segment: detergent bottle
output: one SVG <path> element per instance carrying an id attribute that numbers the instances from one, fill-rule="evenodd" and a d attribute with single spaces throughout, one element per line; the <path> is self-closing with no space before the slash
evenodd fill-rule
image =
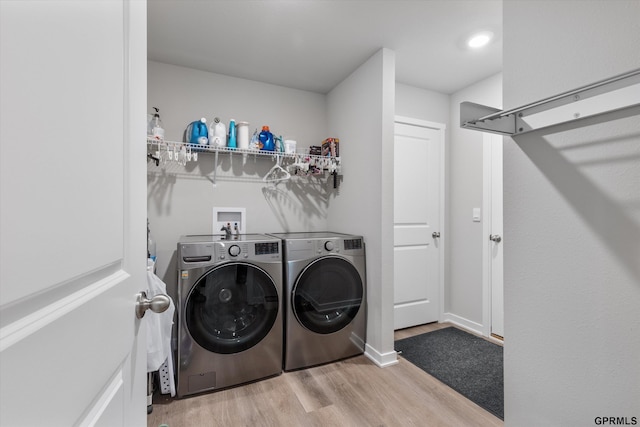
<path id="1" fill-rule="evenodd" d="M 269 131 L 269 126 L 262 126 L 262 130 L 259 135 L 259 140 L 261 145 L 261 149 L 265 151 L 275 151 L 275 146 L 273 134 Z"/>
<path id="2" fill-rule="evenodd" d="M 219 117 L 215 117 L 212 122 L 210 126 L 209 133 L 209 145 L 216 147 L 222 147 L 226 146 L 226 128 L 225 124 L 221 121 Z"/>
<path id="3" fill-rule="evenodd" d="M 236 149 L 237 147 L 236 132 L 236 127 L 235 120 L 231 118 L 229 125 L 229 134 L 228 143 L 227 145 L 229 149 Z"/>
<path id="4" fill-rule="evenodd" d="M 190 144 L 204 145 L 208 145 L 208 131 L 206 123 L 206 118 L 202 118 L 198 121 L 195 121 L 190 124 L 187 129 L 187 139 Z"/>

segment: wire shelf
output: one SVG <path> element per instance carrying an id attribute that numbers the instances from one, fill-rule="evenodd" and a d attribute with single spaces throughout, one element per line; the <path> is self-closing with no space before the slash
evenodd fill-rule
<path id="1" fill-rule="evenodd" d="M 271 158 L 276 164 L 262 180 L 266 182 L 279 182 L 291 178 L 290 170 L 296 176 L 311 176 L 324 175 L 325 170 L 333 174 L 334 188 L 337 188 L 337 176 L 341 171 L 341 161 L 340 157 L 316 155 L 305 153 L 300 149 L 295 153 L 287 153 L 279 151 L 271 151 L 211 146 L 147 138 L 147 158 L 154 162 L 157 167 L 161 165 L 165 167 L 169 164 L 183 168 L 187 163 L 200 161 L 202 155 L 214 154 L 214 161 L 213 174 L 210 178 L 215 185 L 216 181 L 218 165 L 220 156 L 228 155 L 230 159 L 241 154 L 243 159 L 250 158 L 256 159 L 261 158 Z M 281 171 L 280 175 L 274 175 Z"/>

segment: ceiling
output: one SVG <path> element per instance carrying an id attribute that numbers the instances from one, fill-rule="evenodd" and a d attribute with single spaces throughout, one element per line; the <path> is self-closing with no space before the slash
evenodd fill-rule
<path id="1" fill-rule="evenodd" d="M 502 0 L 202 0 L 153 0 L 148 2 L 148 60 L 161 62 L 308 91 L 327 93 L 382 47 L 394 50 L 396 58 L 396 82 L 448 94 L 502 71 Z M 482 50 L 472 51 L 463 47 L 464 38 L 478 30 L 490 30 L 496 35 L 494 42 Z"/>

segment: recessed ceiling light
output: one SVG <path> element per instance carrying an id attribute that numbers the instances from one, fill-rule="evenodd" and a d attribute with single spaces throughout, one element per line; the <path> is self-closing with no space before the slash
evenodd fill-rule
<path id="1" fill-rule="evenodd" d="M 482 32 L 476 33 L 471 36 L 467 39 L 467 47 L 474 49 L 480 48 L 487 45 L 492 39 L 494 35 L 491 31 L 483 31 Z"/>

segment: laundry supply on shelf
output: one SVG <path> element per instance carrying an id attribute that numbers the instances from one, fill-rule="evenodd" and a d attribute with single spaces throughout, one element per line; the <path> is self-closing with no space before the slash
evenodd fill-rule
<path id="1" fill-rule="evenodd" d="M 270 131 L 268 125 L 264 125 L 259 135 L 259 140 L 261 145 L 261 149 L 265 151 L 275 151 L 275 144 L 273 135 Z"/>
<path id="2" fill-rule="evenodd" d="M 327 138 L 322 144 L 321 156 L 339 157 L 339 138 Z"/>
<path id="3" fill-rule="evenodd" d="M 200 120 L 192 122 L 187 128 L 186 134 L 187 138 L 186 137 L 187 142 L 191 144 L 204 145 L 208 145 L 208 131 L 206 123 L 206 118 L 201 118 Z"/>
<path id="4" fill-rule="evenodd" d="M 225 124 L 221 121 L 219 117 L 215 117 L 212 122 L 210 126 L 209 133 L 209 145 L 216 147 L 225 147 L 227 143 L 227 135 L 226 128 Z"/>
<path id="5" fill-rule="evenodd" d="M 317 156 L 321 155 L 322 149 L 322 147 L 320 146 L 310 146 L 309 149 L 309 154 L 312 155 L 317 155 Z"/>
<path id="6" fill-rule="evenodd" d="M 259 133 L 257 129 L 255 129 L 250 141 L 249 145 L 249 149 L 254 150 L 260 150 Z"/>
<path id="7" fill-rule="evenodd" d="M 231 119 L 229 125 L 228 143 L 227 146 L 228 148 L 233 149 L 237 148 L 236 129 L 236 124 L 234 119 Z"/>
<path id="8" fill-rule="evenodd" d="M 284 143 L 284 150 L 285 154 L 295 154 L 296 152 L 296 148 L 297 142 L 294 140 L 285 140 Z"/>
<path id="9" fill-rule="evenodd" d="M 160 117 L 159 113 L 159 109 L 156 107 L 152 107 L 155 111 L 148 125 L 148 129 L 147 130 L 148 136 L 154 139 L 160 140 L 164 140 L 164 131 Z"/>
<path id="10" fill-rule="evenodd" d="M 240 121 L 236 123 L 237 144 L 239 149 L 249 149 L 249 123 L 245 121 Z"/>

